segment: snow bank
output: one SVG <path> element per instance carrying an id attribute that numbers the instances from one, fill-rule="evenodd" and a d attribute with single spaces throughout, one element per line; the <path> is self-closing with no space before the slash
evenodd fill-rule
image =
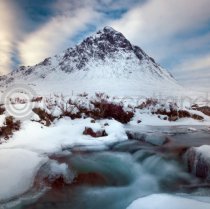
<path id="1" fill-rule="evenodd" d="M 28 121 L 24 123 L 21 130 L 15 133 L 12 139 L 7 143 L 1 145 L 0 149 L 11 148 L 21 148 L 33 151 L 40 153 L 55 153 L 60 151 L 64 148 L 70 148 L 77 145 L 96 146 L 105 146 L 115 142 L 120 141 L 127 140 L 127 136 L 125 132 L 124 128 L 122 124 L 114 120 L 101 120 L 91 124 L 91 119 L 79 119 L 73 120 L 66 118 L 58 121 L 53 125 L 49 127 L 46 127 L 36 122 L 32 122 Z M 104 137 L 94 138 L 83 134 L 85 127 L 89 127 L 96 131 L 104 128 L 108 136 Z M 106 123 L 110 124 L 107 126 L 103 125 Z"/>
<path id="2" fill-rule="evenodd" d="M 189 199 L 182 197 L 175 196 L 164 194 L 154 194 L 156 195 L 152 195 L 142 198 L 141 198 L 133 202 L 127 209 L 171 209 L 209 209 L 210 207 L 210 203 L 201 202 L 196 200 L 190 199 Z"/>
<path id="3" fill-rule="evenodd" d="M 12 198 L 25 192 L 32 186 L 34 178 L 37 172 L 41 165 L 45 163 L 47 159 L 48 158 L 39 156 L 38 154 L 27 150 L 19 149 L 1 149 L 0 152 L 0 201 Z"/>

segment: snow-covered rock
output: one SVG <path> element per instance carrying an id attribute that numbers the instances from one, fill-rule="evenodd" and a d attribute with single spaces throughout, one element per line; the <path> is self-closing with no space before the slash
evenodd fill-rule
<path id="1" fill-rule="evenodd" d="M 25 192 L 32 186 L 34 178 L 37 172 L 41 165 L 42 165 L 47 161 L 47 157 L 42 157 L 38 154 L 34 152 L 28 150 L 20 149 L 21 148 L 15 149 L 0 149 L 0 202 L 7 199 L 14 198 L 15 196 L 23 194 Z"/>
<path id="2" fill-rule="evenodd" d="M 60 178 L 62 178 L 65 183 L 71 183 L 73 181 L 74 177 L 73 173 L 70 170 L 69 166 L 65 163 L 60 163 L 55 160 L 50 160 L 45 169 L 47 168 L 47 170 L 46 174 L 47 174 L 46 178 L 47 178 L 49 182 L 53 182 Z"/>
<path id="3" fill-rule="evenodd" d="M 197 129 L 192 127 L 190 127 L 189 126 L 188 131 L 194 132 L 198 130 Z"/>
<path id="4" fill-rule="evenodd" d="M 36 121 L 37 122 L 41 120 L 39 116 L 35 113 L 34 113 L 31 118 L 32 121 Z"/>
<path id="5" fill-rule="evenodd" d="M 145 141 L 154 145 L 160 146 L 168 142 L 168 140 L 166 136 L 161 134 L 149 134 L 145 137 Z"/>
<path id="6" fill-rule="evenodd" d="M 197 200 L 185 198 L 185 197 L 174 196 L 165 194 L 155 194 L 153 195 L 148 196 L 141 198 L 140 198 L 133 202 L 127 209 L 172 209 L 209 209 L 210 207 L 210 203 L 206 202 L 202 202 Z"/>

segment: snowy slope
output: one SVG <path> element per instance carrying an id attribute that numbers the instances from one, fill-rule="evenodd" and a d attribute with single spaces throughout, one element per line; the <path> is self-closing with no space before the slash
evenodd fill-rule
<path id="1" fill-rule="evenodd" d="M 68 94 L 86 92 L 90 93 L 99 92 L 105 92 L 112 95 L 123 96 L 135 96 L 139 95 L 148 96 L 152 96 L 155 94 L 171 95 L 172 92 L 179 92 L 183 89 L 168 72 L 159 65 L 140 48 L 131 44 L 122 34 L 109 27 L 105 27 L 104 29 L 87 38 L 80 44 L 68 49 L 62 53 L 53 57 L 45 59 L 43 62 L 31 67 L 30 66 L 26 67 L 22 66 L 12 73 L 6 76 L 0 77 L 0 85 L 3 87 L 16 83 L 21 83 L 30 84 L 39 94 L 62 93 Z"/>

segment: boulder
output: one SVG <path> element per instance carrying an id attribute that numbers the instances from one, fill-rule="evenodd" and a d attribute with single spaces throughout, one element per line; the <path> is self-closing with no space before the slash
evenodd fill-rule
<path id="1" fill-rule="evenodd" d="M 93 132 L 93 129 L 89 127 L 85 127 L 85 129 L 83 133 L 83 135 L 89 135 L 95 138 L 101 137 L 108 136 L 105 130 L 103 129 L 95 132 L 94 130 Z"/>
<path id="2" fill-rule="evenodd" d="M 206 179 L 210 179 L 210 146 L 205 145 L 197 148 L 194 147 L 189 149 L 188 149 L 186 153 L 185 154 L 185 159 L 188 169 L 188 171 L 194 174 L 195 176 Z"/>
<path id="3" fill-rule="evenodd" d="M 128 139 L 134 140 L 133 139 L 148 143 L 156 146 L 160 146 L 165 144 L 168 143 L 168 140 L 166 136 L 161 134 L 147 134 L 139 132 L 135 132 L 135 131 L 128 130 L 127 132 L 126 130 L 126 133 L 128 137 Z"/>
<path id="4" fill-rule="evenodd" d="M 148 134 L 147 136 L 146 134 L 145 140 L 146 142 L 156 146 L 160 146 L 166 144 L 168 141 L 167 137 L 165 135 L 159 134 Z"/>
<path id="5" fill-rule="evenodd" d="M 128 139 L 134 140 L 133 139 L 141 141 L 144 141 L 145 138 L 145 134 L 140 132 L 130 131 L 132 130 L 127 130 L 126 133 L 128 137 Z"/>

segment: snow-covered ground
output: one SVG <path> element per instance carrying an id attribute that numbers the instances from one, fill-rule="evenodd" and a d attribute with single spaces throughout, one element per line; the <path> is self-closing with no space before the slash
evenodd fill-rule
<path id="1" fill-rule="evenodd" d="M 48 127 L 44 126 L 39 123 L 35 122 L 26 122 L 22 125 L 22 129 L 14 134 L 14 136 L 10 139 L 8 143 L 5 143 L 0 146 L 0 150 L 7 148 L 21 148 L 37 152 L 42 154 L 45 153 L 51 154 L 62 150 L 62 149 L 69 148 L 79 145 L 94 146 L 101 146 L 106 147 L 106 145 L 116 142 L 120 140 L 126 140 L 127 136 L 124 129 L 122 124 L 114 120 L 104 120 L 96 121 L 96 123 L 91 123 L 91 119 L 77 119 L 73 120 L 66 118 L 67 119 L 62 119 L 56 122 L 52 126 Z M 93 137 L 82 134 L 85 129 L 85 127 L 90 127 L 95 131 L 100 130 L 104 128 L 108 136 L 103 137 L 94 139 Z M 108 126 L 104 126 L 105 122 L 109 124 Z"/>
<path id="2" fill-rule="evenodd" d="M 205 118 L 203 119 L 205 120 L 201 121 L 190 118 L 182 118 L 176 121 L 172 121 L 164 120 L 160 118 L 159 119 L 157 115 L 154 115 L 150 113 L 142 113 L 140 112 L 136 114 L 133 119 L 130 123 L 132 125 L 137 125 L 141 126 L 143 125 L 148 126 L 146 125 L 153 126 L 191 126 L 200 126 L 198 125 L 205 126 L 210 126 L 210 117 L 203 114 L 204 113 L 198 112 L 197 113 Z M 139 120 L 143 121 L 139 124 L 137 124 L 138 119 Z"/>

